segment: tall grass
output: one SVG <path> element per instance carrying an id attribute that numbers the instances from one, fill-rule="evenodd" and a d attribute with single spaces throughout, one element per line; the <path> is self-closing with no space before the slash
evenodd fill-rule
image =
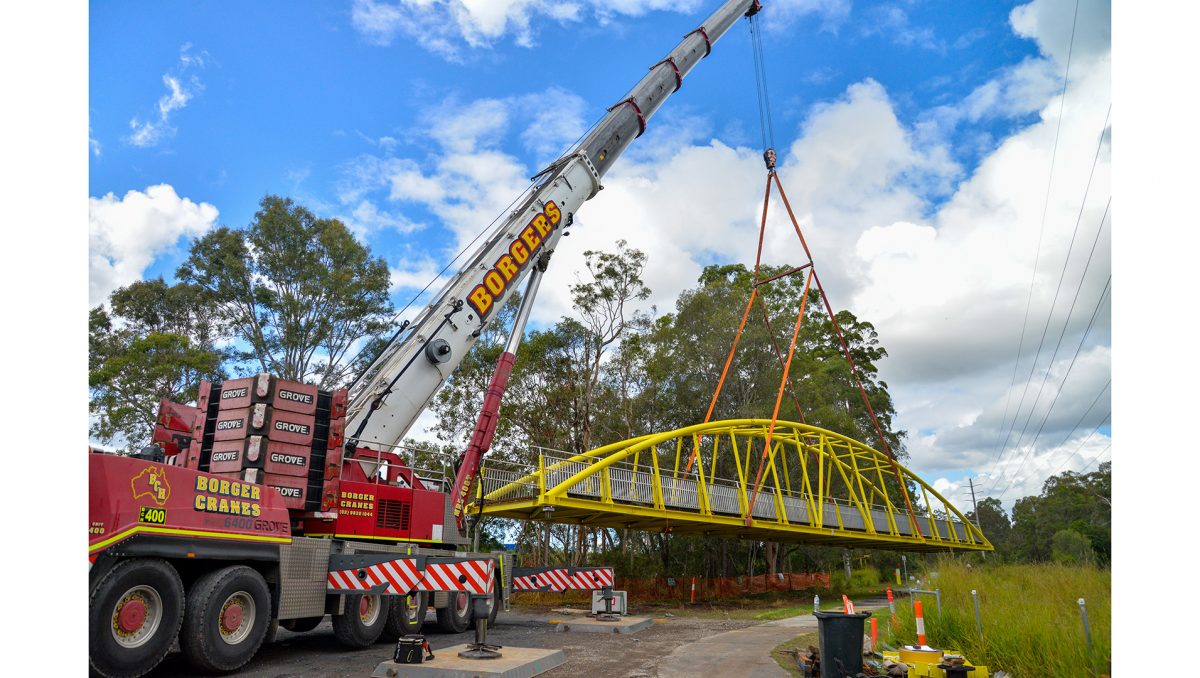
<path id="1" fill-rule="evenodd" d="M 979 565 L 969 569 L 959 561 L 944 559 L 938 563 L 937 578 L 924 588 L 941 590 L 942 612 L 939 616 L 934 596 L 922 596 L 926 634 L 930 646 L 961 650 L 972 663 L 987 665 L 991 670 L 1002 669 L 1018 678 L 1050 676 L 1075 677 L 1102 675 L 1111 673 L 1111 571 L 1088 566 L 1040 565 Z M 915 644 L 915 622 L 909 600 L 896 598 L 898 623 L 893 637 L 903 644 Z M 1094 649 L 1089 655 L 1078 598 L 1085 598 Z M 983 638 L 977 632 L 971 590 L 978 591 Z M 887 618 L 886 608 L 876 614 Z"/>

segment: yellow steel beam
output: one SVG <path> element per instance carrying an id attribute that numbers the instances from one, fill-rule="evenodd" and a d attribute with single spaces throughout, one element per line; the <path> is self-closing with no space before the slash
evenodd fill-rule
<path id="1" fill-rule="evenodd" d="M 540 453 L 533 471 L 484 495 L 483 514 L 526 519 L 543 515 L 541 507 L 554 506 L 552 521 L 764 539 L 925 551 L 943 549 L 992 550 L 986 538 L 958 509 L 914 473 L 863 443 L 825 429 L 787 421 L 756 419 L 715 421 L 617 442 L 580 454 L 555 457 Z M 898 468 L 902 483 L 913 482 L 923 500 L 929 529 L 921 530 L 905 507 L 893 504 L 884 480 L 884 469 Z M 770 479 L 776 519 L 752 520 L 749 496 L 767 488 Z M 728 436 L 737 479 L 718 479 L 716 461 L 723 436 Z M 764 446 L 766 469 L 757 488 L 749 486 L 749 463 L 759 440 Z M 689 438 L 697 463 L 690 469 L 681 469 L 682 452 Z M 808 520 L 790 520 L 787 514 L 788 505 L 805 507 Z M 710 473 L 704 474 L 704 438 L 712 437 Z M 640 496 L 639 475 L 648 476 L 651 497 Z M 628 492 L 616 492 L 617 483 L 628 476 Z M 898 515 L 906 515 L 909 534 L 903 533 Z M 831 508 L 836 524 L 825 519 L 825 506 Z M 794 449 L 798 464 L 788 464 L 787 454 Z M 737 515 L 731 513 L 730 494 L 737 499 Z M 835 477 L 842 483 L 835 494 L 833 482 Z"/>

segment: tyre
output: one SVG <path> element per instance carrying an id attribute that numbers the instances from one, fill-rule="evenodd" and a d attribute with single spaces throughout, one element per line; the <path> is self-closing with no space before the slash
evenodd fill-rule
<path id="1" fill-rule="evenodd" d="M 487 601 L 487 607 L 488 611 L 487 620 L 487 627 L 489 631 L 493 629 L 500 608 L 502 603 L 501 596 L 501 589 L 498 581 L 492 595 Z M 472 613 L 470 624 L 470 628 L 474 628 L 476 620 L 474 613 Z"/>
<path id="2" fill-rule="evenodd" d="M 310 631 L 316 628 L 323 621 L 324 616 L 316 617 L 290 619 L 281 621 L 280 626 L 289 631 L 296 633 L 301 633 Z"/>
<path id="3" fill-rule="evenodd" d="M 269 623 L 263 640 L 262 645 L 268 645 L 274 643 L 276 639 L 278 630 L 280 627 L 280 622 L 276 619 L 272 619 Z"/>
<path id="4" fill-rule="evenodd" d="M 450 592 L 447 607 L 437 609 L 437 621 L 441 630 L 446 633 L 461 633 L 466 631 L 469 627 L 472 615 L 470 598 L 468 593 L 461 592 Z"/>
<path id="5" fill-rule="evenodd" d="M 266 637 L 271 619 L 271 599 L 268 587 L 261 574 L 248 566 L 233 566 L 206 573 L 194 582 L 189 593 L 180 640 L 181 649 L 190 663 L 200 670 L 212 672 L 232 671 L 248 663 L 258 650 Z"/>
<path id="6" fill-rule="evenodd" d="M 105 678 L 131 678 L 145 674 L 159 664 L 168 652 L 179 631 L 184 614 L 184 589 L 178 573 L 168 562 L 158 559 L 132 559 L 118 563 L 101 578 L 92 589 L 89 604 L 89 660 L 92 668 Z"/>
<path id="7" fill-rule="evenodd" d="M 375 643 L 382 634 L 387 621 L 389 601 L 387 596 L 363 594 L 345 596 L 344 613 L 333 615 L 332 621 L 335 638 L 344 646 L 351 648 L 365 648 Z"/>
<path id="8" fill-rule="evenodd" d="M 420 633 L 426 615 L 427 605 L 427 592 L 417 591 L 405 596 L 391 596 L 391 605 L 382 638 L 390 642 L 395 640 L 404 635 Z"/>

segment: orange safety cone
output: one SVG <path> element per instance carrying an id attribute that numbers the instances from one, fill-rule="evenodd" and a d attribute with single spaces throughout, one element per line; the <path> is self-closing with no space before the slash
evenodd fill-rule
<path id="1" fill-rule="evenodd" d="M 915 619 L 918 647 L 927 647 L 923 615 L 923 607 L 921 601 L 914 601 Z"/>
<path id="2" fill-rule="evenodd" d="M 842 596 L 843 599 L 844 611 L 847 614 L 855 614 L 855 610 L 854 605 L 844 593 Z"/>

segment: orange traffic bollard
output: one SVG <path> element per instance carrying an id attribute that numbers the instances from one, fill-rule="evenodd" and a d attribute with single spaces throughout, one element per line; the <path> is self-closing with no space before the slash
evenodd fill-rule
<path id="1" fill-rule="evenodd" d="M 693 605 L 695 602 L 695 578 L 694 575 L 691 579 L 691 594 L 690 601 Z"/>
<path id="2" fill-rule="evenodd" d="M 923 647 L 927 646 L 923 616 L 923 607 L 921 601 L 914 601 L 915 618 L 918 646 Z"/>
<path id="3" fill-rule="evenodd" d="M 874 616 L 870 618 L 871 636 L 871 643 L 872 651 L 878 651 L 878 639 L 877 620 Z"/>

